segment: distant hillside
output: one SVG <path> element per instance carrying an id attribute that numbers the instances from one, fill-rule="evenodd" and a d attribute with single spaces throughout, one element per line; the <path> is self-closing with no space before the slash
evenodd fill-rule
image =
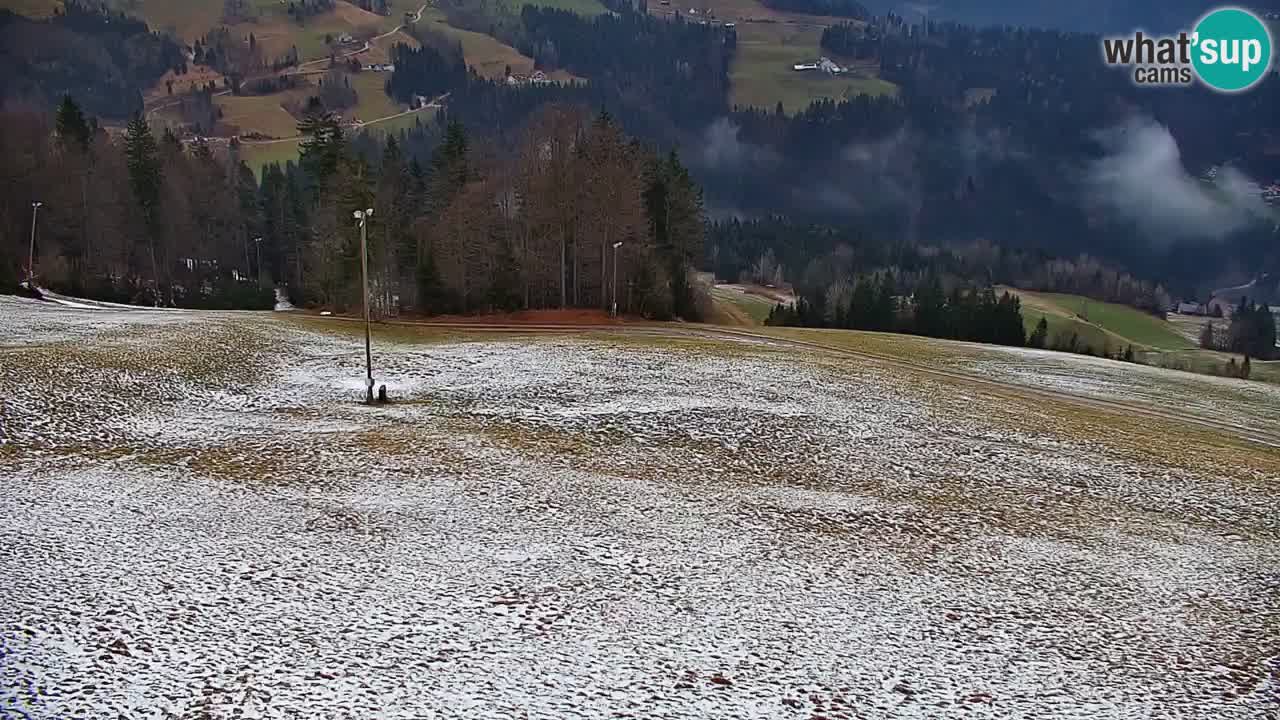
<path id="1" fill-rule="evenodd" d="M 877 13 L 891 11 L 917 21 L 926 12 L 931 19 L 957 21 L 973 25 L 1014 25 L 1091 32 L 1125 32 L 1140 28 L 1150 31 L 1168 32 L 1186 28 L 1208 10 L 1224 4 L 1207 0 L 1078 0 L 1074 2 L 1061 2 L 1057 0 L 923 0 L 919 2 L 895 0 L 868 0 L 867 4 Z"/>
<path id="2" fill-rule="evenodd" d="M 808 14 L 866 19 L 870 14 L 866 7 L 855 0 L 761 0 L 765 6 L 775 10 L 786 11 Z"/>
<path id="3" fill-rule="evenodd" d="M 0 101 L 52 107 L 66 94 L 74 96 L 87 113 L 109 119 L 122 119 L 143 108 L 143 93 L 171 69 L 185 67 L 185 56 L 182 48 L 170 38 L 150 31 L 146 23 L 116 14 L 103 14 L 76 3 L 69 3 L 60 15 L 34 21 L 7 10 L 0 11 Z"/>
<path id="4" fill-rule="evenodd" d="M 1089 345 L 1098 354 L 1108 346 L 1113 353 L 1131 344 L 1137 350 L 1148 349 L 1166 351 L 1184 350 L 1194 348 L 1194 344 L 1180 333 L 1174 325 L 1158 317 L 1124 305 L 1101 302 L 1077 295 L 1031 292 L 1009 288 L 1022 300 L 1022 313 L 1028 333 L 1032 332 L 1043 316 L 1048 321 L 1050 345 L 1057 336 L 1069 337 L 1073 332 L 1077 335 L 1081 349 Z"/>

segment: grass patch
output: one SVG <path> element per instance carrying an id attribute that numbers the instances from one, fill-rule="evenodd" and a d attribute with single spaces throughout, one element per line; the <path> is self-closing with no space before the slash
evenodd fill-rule
<path id="1" fill-rule="evenodd" d="M 385 135 L 397 135 L 402 131 L 411 129 L 420 124 L 427 125 L 435 116 L 435 110 L 428 109 L 417 113 L 405 114 L 372 123 L 366 123 L 361 129 Z"/>
<path id="2" fill-rule="evenodd" d="M 289 161 L 298 162 L 300 147 L 300 140 L 293 140 L 283 142 L 242 144 L 240 151 L 242 159 L 254 173 L 260 177 L 264 167 L 272 163 L 278 163 L 282 165 Z"/>
<path id="3" fill-rule="evenodd" d="M 288 138 L 296 136 L 298 120 L 284 109 L 283 103 L 293 97 L 315 93 L 317 89 L 313 87 L 304 87 L 284 93 L 258 96 L 239 96 L 225 95 L 214 98 L 214 102 L 223 112 L 222 122 L 237 126 L 239 134 L 254 132 L 262 133 L 276 138 Z"/>
<path id="4" fill-rule="evenodd" d="M 1158 367 L 1212 375 L 1221 375 L 1230 360 L 1234 359 L 1238 365 L 1242 362 L 1242 355 L 1200 349 L 1196 348 L 1191 350 L 1147 353 L 1141 358 L 1144 363 Z M 1251 358 L 1251 371 L 1250 380 L 1274 383 L 1280 383 L 1280 361 L 1263 361 Z"/>
<path id="5" fill-rule="evenodd" d="M 598 0 L 536 0 L 528 3 L 537 6 L 558 9 L 573 12 L 589 18 L 609 12 Z M 519 9 L 517 6 L 517 15 Z"/>
<path id="6" fill-rule="evenodd" d="M 52 16 L 64 6 L 62 0 L 4 0 L 0 5 L 0 7 L 20 15 L 33 18 L 46 18 Z"/>
<path id="7" fill-rule="evenodd" d="M 752 23 L 738 26 L 738 46 L 730 71 L 732 104 L 741 107 L 749 106 L 772 110 L 779 101 L 789 114 L 805 109 L 813 101 L 826 98 L 839 100 L 861 94 L 876 95 L 897 93 L 896 86 L 875 76 L 875 70 L 869 67 L 856 69 L 846 75 L 832 76 L 817 72 L 797 72 L 791 68 L 797 62 L 815 59 L 824 52 L 820 48 L 821 26 L 798 26 L 780 23 Z"/>
<path id="8" fill-rule="evenodd" d="M 372 343 L 385 342 L 412 344 L 451 342 L 459 342 L 470 339 L 486 339 L 483 335 L 467 334 L 453 329 L 416 325 L 373 323 L 371 327 Z M 358 320 L 298 313 L 277 314 L 277 320 L 315 332 L 320 332 L 337 336 L 364 339 L 364 323 Z"/>
<path id="9" fill-rule="evenodd" d="M 461 45 L 466 63 L 486 78 L 501 78 L 505 76 L 505 71 L 508 65 L 513 73 L 528 74 L 533 71 L 534 61 L 514 48 L 504 44 L 489 35 L 456 28 L 448 24 L 443 12 L 433 7 L 424 11 L 420 25 Z"/>
<path id="10" fill-rule="evenodd" d="M 1052 293 L 1041 293 L 1010 289 L 1022 299 L 1024 317 L 1033 329 L 1041 313 L 1050 319 L 1050 336 L 1053 337 L 1054 321 L 1070 320 L 1095 327 L 1104 334 L 1126 344 L 1131 343 L 1136 347 L 1173 351 L 1191 349 L 1195 346 L 1168 321 L 1124 305 L 1102 302 L 1075 295 Z"/>
<path id="11" fill-rule="evenodd" d="M 385 83 L 391 77 L 390 73 L 361 72 L 349 76 L 351 86 L 358 94 L 358 104 L 348 114 L 365 122 L 397 114 L 405 109 L 385 93 Z"/>
<path id="12" fill-rule="evenodd" d="M 773 308 L 775 304 L 767 298 L 754 294 L 718 287 L 711 289 L 710 293 L 715 304 L 725 310 L 730 317 L 736 320 L 744 319 L 748 322 L 734 322 L 730 324 L 763 325 Z"/>

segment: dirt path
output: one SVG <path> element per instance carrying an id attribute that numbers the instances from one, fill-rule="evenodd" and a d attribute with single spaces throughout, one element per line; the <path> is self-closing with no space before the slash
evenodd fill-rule
<path id="1" fill-rule="evenodd" d="M 334 56 L 338 60 L 345 59 L 369 51 L 374 43 L 396 34 L 404 29 L 406 25 L 402 23 L 390 31 L 376 36 L 365 42 L 360 49 Z M 313 65 L 329 62 L 330 58 L 324 57 L 299 64 L 293 71 L 283 73 L 287 75 L 304 74 L 303 68 Z M 422 5 L 417 11 L 414 22 L 420 21 L 423 13 L 430 3 Z"/>
<path id="2" fill-rule="evenodd" d="M 422 112 L 429 109 L 440 109 L 443 101 L 448 98 L 449 92 L 438 97 L 416 109 L 409 110 L 375 119 L 347 125 L 345 127 L 360 129 L 390 120 Z M 278 138 L 267 140 L 241 140 L 242 145 L 268 145 L 282 143 L 296 142 L 306 137 L 300 134 L 285 138 Z M 224 140 L 219 137 L 215 140 Z"/>

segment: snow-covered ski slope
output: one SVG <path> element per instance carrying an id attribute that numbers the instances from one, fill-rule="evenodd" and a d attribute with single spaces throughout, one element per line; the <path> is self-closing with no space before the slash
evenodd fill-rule
<path id="1" fill-rule="evenodd" d="M 0 716 L 40 718 L 871 718 L 888 717 L 1271 718 L 1280 706 L 1280 459 L 1273 450 L 1212 431 L 978 387 L 884 363 L 756 343 L 614 334 L 523 337 L 398 330 L 375 335 L 376 367 L 400 402 L 382 409 L 359 406 L 364 351 L 358 326 L 274 315 L 84 310 L 0 297 Z"/>

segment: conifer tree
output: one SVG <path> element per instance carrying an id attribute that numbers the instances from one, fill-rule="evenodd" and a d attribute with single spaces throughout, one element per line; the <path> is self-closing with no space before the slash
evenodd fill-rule
<path id="1" fill-rule="evenodd" d="M 156 246 L 160 230 L 159 225 L 160 195 L 163 180 L 161 163 L 157 143 L 141 113 L 136 113 L 127 127 L 125 139 L 125 152 L 130 184 L 136 204 L 140 209 L 147 238 L 152 273 L 153 289 L 156 293 L 155 301 L 159 302 L 160 277 Z"/>
<path id="2" fill-rule="evenodd" d="M 91 134 L 90 126 L 80 108 L 73 100 L 70 95 L 66 95 L 59 107 L 56 114 L 56 128 L 58 136 L 65 146 L 76 146 L 82 151 L 86 151 L 89 145 Z"/>
<path id="3" fill-rule="evenodd" d="M 1048 336 L 1048 327 L 1047 318 L 1042 315 L 1028 341 L 1028 345 L 1033 348 L 1043 349 L 1047 346 Z"/>

